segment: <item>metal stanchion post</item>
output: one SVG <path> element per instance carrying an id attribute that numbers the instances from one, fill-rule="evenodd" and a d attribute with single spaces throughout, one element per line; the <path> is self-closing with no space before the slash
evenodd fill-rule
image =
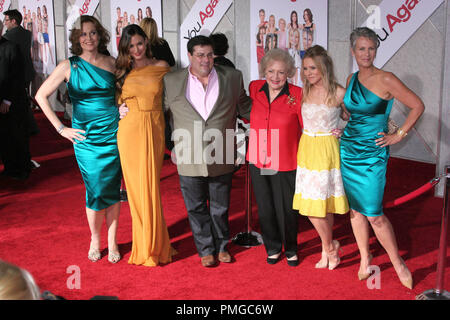
<path id="1" fill-rule="evenodd" d="M 245 210 L 246 216 L 246 232 L 242 232 L 237 234 L 232 240 L 235 244 L 245 247 L 250 247 L 257 246 L 262 244 L 262 238 L 260 234 L 256 232 L 251 230 L 251 225 L 252 203 L 252 196 L 251 198 L 252 193 L 250 173 L 249 167 L 248 163 L 245 165 L 246 169 L 245 186 L 246 206 Z"/>
<path id="2" fill-rule="evenodd" d="M 441 230 L 439 248 L 438 258 L 437 265 L 437 278 L 436 285 L 435 289 L 428 290 L 417 296 L 415 300 L 450 300 L 450 293 L 444 289 L 444 281 L 446 264 L 447 244 L 448 222 L 450 207 L 449 201 L 450 181 L 450 164 L 445 169 L 444 200 L 441 226 Z"/>

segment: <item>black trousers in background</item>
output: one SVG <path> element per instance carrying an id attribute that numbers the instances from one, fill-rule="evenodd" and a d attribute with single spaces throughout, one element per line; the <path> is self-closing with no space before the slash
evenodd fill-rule
<path id="1" fill-rule="evenodd" d="M 10 111 L 6 114 L 0 114 L 0 154 L 4 167 L 4 171 L 9 175 L 23 178 L 27 178 L 31 169 L 30 165 L 31 157 L 30 159 L 29 142 L 28 121 L 27 114 L 24 112 L 20 114 L 14 113 Z"/>
<path id="2" fill-rule="evenodd" d="M 284 246 L 286 256 L 289 258 L 297 254 L 297 242 L 298 220 L 299 213 L 292 208 L 295 189 L 296 170 L 284 172 L 277 172 L 274 174 L 262 174 L 262 170 L 251 164 L 249 166 L 255 198 L 258 206 L 258 213 L 261 232 L 264 243 L 268 256 L 281 252 Z"/>
<path id="3" fill-rule="evenodd" d="M 230 238 L 229 234 L 228 213 L 232 180 L 232 173 L 227 174 L 215 177 L 199 177 L 179 176 L 181 189 L 188 214 L 189 221 L 193 235 L 195 244 L 200 257 L 208 255 L 214 255 L 226 251 L 226 246 Z"/>
<path id="4" fill-rule="evenodd" d="M 28 126 L 28 130 L 30 137 L 39 133 L 39 128 L 37 124 L 36 120 L 34 116 L 34 113 L 31 107 L 31 102 L 29 98 L 27 97 L 30 95 L 29 90 L 30 84 L 28 84 L 26 88 L 26 92 L 27 94 L 26 99 L 26 103 L 28 106 L 27 110 Z M 31 160 L 31 155 L 30 158 Z"/>

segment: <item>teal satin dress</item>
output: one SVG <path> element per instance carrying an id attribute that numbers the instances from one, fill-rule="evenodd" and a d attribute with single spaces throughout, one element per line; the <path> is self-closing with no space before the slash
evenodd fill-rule
<path id="1" fill-rule="evenodd" d="M 67 85 L 68 91 L 73 107 L 72 127 L 85 130 L 86 139 L 74 145 L 76 159 L 86 188 L 86 207 L 96 211 L 104 209 L 120 201 L 121 171 L 119 154 L 117 144 L 117 136 L 119 116 L 115 101 L 115 78 L 114 74 L 91 64 L 77 56 L 69 57 L 71 68 L 70 80 Z"/>
<path id="2" fill-rule="evenodd" d="M 389 155 L 389 147 L 380 147 L 376 145 L 375 140 L 381 137 L 378 132 L 388 132 L 388 120 L 394 99 L 388 100 L 382 99 L 362 85 L 358 79 L 358 72 L 356 72 L 351 79 L 344 98 L 344 103 L 351 116 L 341 138 L 340 144 L 341 170 L 345 191 L 349 202 L 350 208 L 370 217 L 383 215 L 382 205 L 386 180 L 386 171 Z"/>

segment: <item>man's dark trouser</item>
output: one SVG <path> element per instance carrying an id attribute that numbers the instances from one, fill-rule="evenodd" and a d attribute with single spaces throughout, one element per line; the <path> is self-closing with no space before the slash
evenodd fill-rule
<path id="1" fill-rule="evenodd" d="M 229 240 L 228 212 L 230 200 L 230 194 L 232 182 L 232 173 L 227 174 L 215 177 L 199 177 L 179 176 L 181 189 L 185 203 L 195 244 L 200 257 L 208 255 L 214 255 L 226 251 L 226 246 Z M 207 203 L 209 199 L 209 209 Z"/>

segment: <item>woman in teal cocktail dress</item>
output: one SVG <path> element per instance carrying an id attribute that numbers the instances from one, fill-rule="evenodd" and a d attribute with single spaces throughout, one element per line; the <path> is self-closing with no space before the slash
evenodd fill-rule
<path id="1" fill-rule="evenodd" d="M 93 263 L 101 258 L 100 249 L 100 232 L 105 218 L 108 230 L 108 260 L 113 263 L 120 261 L 120 256 L 116 240 L 116 235 L 120 206 L 120 194 L 121 174 L 120 163 L 116 139 L 118 127 L 119 114 L 115 102 L 115 59 L 109 56 L 106 49 L 109 38 L 108 33 L 94 17 L 88 16 L 80 16 L 80 27 L 72 29 L 70 39 L 72 44 L 71 51 L 75 55 L 61 62 L 41 87 L 36 95 L 36 99 L 45 114 L 59 133 L 74 143 L 75 155 L 86 189 L 86 212 L 91 234 L 91 241 L 88 257 Z M 48 97 L 55 92 L 58 87 L 63 81 L 67 82 L 67 87 L 73 106 L 72 128 L 68 128 L 63 125 L 51 108 Z"/>
<path id="2" fill-rule="evenodd" d="M 357 277 L 361 280 L 366 279 L 371 275 L 367 270 L 372 258 L 369 250 L 369 222 L 372 227 L 377 238 L 387 252 L 397 274 L 402 284 L 409 288 L 413 285 L 412 276 L 399 254 L 394 232 L 392 226 L 382 210 L 382 203 L 386 178 L 386 170 L 389 154 L 389 145 L 400 142 L 412 128 L 424 110 L 424 102 L 391 73 L 380 70 L 373 65 L 379 41 L 375 32 L 367 28 L 357 28 L 352 33 L 350 39 L 352 47 L 351 51 L 359 67 L 359 71 L 349 76 L 344 103 L 347 110 L 351 115 L 348 123 L 341 138 L 340 150 L 341 154 L 341 169 L 344 186 L 351 210 L 351 224 L 361 256 L 361 262 Z M 399 130 L 391 135 L 387 133 L 388 120 L 394 98 L 412 110 Z"/>

